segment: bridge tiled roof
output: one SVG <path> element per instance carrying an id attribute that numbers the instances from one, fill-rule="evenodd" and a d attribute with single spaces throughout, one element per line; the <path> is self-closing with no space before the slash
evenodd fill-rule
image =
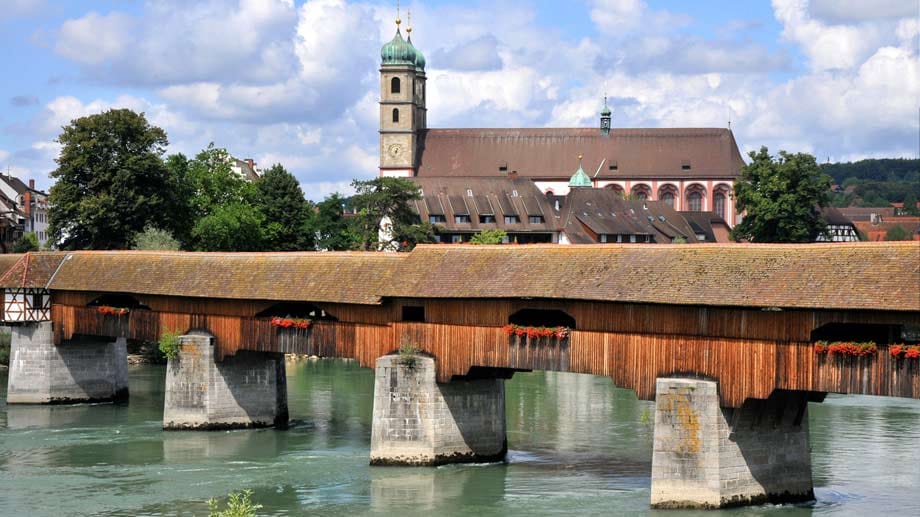
<path id="1" fill-rule="evenodd" d="M 431 298 L 535 298 L 685 305 L 920 311 L 920 241 L 897 243 L 841 243 L 786 245 L 751 244 L 643 245 L 419 246 L 410 254 L 366 253 L 299 253 L 47 252 L 26 254 L 0 278 L 0 287 L 46 287 L 57 290 L 127 293 L 212 298 L 376 304 L 386 297 Z"/>
<path id="2" fill-rule="evenodd" d="M 307 300 L 321 302 L 376 304 L 380 302 L 379 294 L 397 271 L 403 255 L 376 253 L 203 253 L 124 251 L 82 251 L 67 253 L 31 253 L 22 259 L 0 279 L 0 287 L 19 287 L 25 270 L 28 287 L 47 287 L 53 290 L 108 292 L 210 298 L 291 301 Z"/>
<path id="3" fill-rule="evenodd" d="M 688 305 L 920 311 L 920 241 L 900 244 L 842 243 L 789 245 L 743 244 L 572 246 L 548 245 L 520 246 L 420 246 L 408 256 L 396 283 L 391 283 L 385 296 L 437 298 L 545 298 Z"/>

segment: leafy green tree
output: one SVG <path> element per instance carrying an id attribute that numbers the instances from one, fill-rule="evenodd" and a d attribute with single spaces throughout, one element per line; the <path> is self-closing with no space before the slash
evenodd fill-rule
<path id="1" fill-rule="evenodd" d="M 125 109 L 114 109 L 105 112 L 76 119 L 64 127 L 57 140 L 63 146 L 57 161 L 58 167 L 49 175 L 57 181 L 50 189 L 50 232 L 52 239 L 60 249 L 128 249 L 134 235 L 148 225 L 169 228 L 173 222 L 171 216 L 177 196 L 176 185 L 161 158 L 168 142 L 166 134 L 162 129 L 149 124 L 144 115 Z"/>
<path id="2" fill-rule="evenodd" d="M 263 233 L 261 228 L 265 217 L 252 205 L 237 201 L 213 208 L 210 213 L 197 221 L 191 232 L 192 241 L 196 250 L 203 251 L 264 251 Z"/>
<path id="3" fill-rule="evenodd" d="M 24 253 L 39 250 L 39 242 L 35 233 L 33 232 L 26 232 L 18 239 L 14 243 L 12 247 L 12 253 Z"/>
<path id="4" fill-rule="evenodd" d="M 311 235 L 315 243 L 315 249 L 332 251 L 353 249 L 355 245 L 355 239 L 348 221 L 343 212 L 343 207 L 347 200 L 337 193 L 334 193 L 321 202 L 317 204 L 305 223 L 304 232 Z"/>
<path id="5" fill-rule="evenodd" d="M 918 202 L 917 195 L 913 192 L 908 192 L 903 201 L 904 205 L 903 211 L 909 214 L 918 214 L 917 202 Z"/>
<path id="6" fill-rule="evenodd" d="M 885 241 L 901 241 L 910 240 L 911 237 L 905 229 L 900 224 L 895 226 L 886 232 Z"/>
<path id="7" fill-rule="evenodd" d="M 197 219 L 209 215 L 218 207 L 233 203 L 257 204 L 258 192 L 254 184 L 248 181 L 231 169 L 232 158 L 226 149 L 216 147 L 212 142 L 208 147 L 200 152 L 185 165 L 185 172 L 181 185 L 186 189 L 189 209 Z"/>
<path id="8" fill-rule="evenodd" d="M 772 242 L 781 243 L 813 241 L 818 235 L 826 230 L 826 222 L 820 217 L 820 209 L 828 205 L 831 178 L 819 170 L 814 156 L 803 153 L 791 154 L 781 150 L 777 159 L 771 156 L 766 147 L 761 147 L 760 151 L 748 153 L 752 161 L 742 169 L 741 177 L 735 186 L 736 209 L 747 212 L 743 219 L 732 231 L 732 239 L 737 240 L 745 239 L 755 242 Z"/>
<path id="9" fill-rule="evenodd" d="M 133 249 L 138 250 L 180 250 L 180 243 L 168 231 L 159 229 L 151 226 L 149 226 L 135 236 Z"/>
<path id="10" fill-rule="evenodd" d="M 277 163 L 264 172 L 256 183 L 258 208 L 265 217 L 265 225 L 263 229 L 266 249 L 274 251 L 285 251 L 305 249 L 313 249 L 315 245 L 313 235 L 305 228 L 312 204 L 305 200 L 304 195 L 296 178 L 281 165 Z"/>
<path id="11" fill-rule="evenodd" d="M 357 213 L 350 219 L 352 230 L 356 238 L 356 248 L 363 250 L 380 250 L 379 235 L 380 221 L 387 216 L 392 224 L 392 239 L 399 244 L 400 249 L 411 250 L 417 243 L 434 242 L 434 228 L 429 222 L 420 222 L 419 217 L 412 207 L 412 202 L 422 198 L 419 185 L 403 178 L 383 177 L 364 181 L 354 180 L 351 185 L 357 190 L 351 201 Z"/>
<path id="12" fill-rule="evenodd" d="M 502 244 L 507 237 L 507 233 L 503 230 L 499 229 L 485 229 L 472 236 L 469 242 L 470 244 L 479 245 L 491 245 Z"/>

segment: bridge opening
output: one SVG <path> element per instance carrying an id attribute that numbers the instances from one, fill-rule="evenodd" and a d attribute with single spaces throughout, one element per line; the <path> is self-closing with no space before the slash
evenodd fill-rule
<path id="1" fill-rule="evenodd" d="M 328 313 L 323 309 L 311 303 L 293 302 L 282 302 L 274 305 L 256 314 L 256 318 L 276 317 L 287 318 L 298 318 L 327 321 L 338 321 L 338 318 Z"/>
<path id="2" fill-rule="evenodd" d="M 130 295 L 116 294 L 107 294 L 99 297 L 90 302 L 88 306 L 93 307 L 104 306 L 134 309 L 150 309 L 150 307 L 142 303 L 138 300 Z"/>
<path id="3" fill-rule="evenodd" d="M 572 329 L 576 328 L 576 319 L 563 311 L 559 310 L 533 309 L 522 309 L 509 316 L 508 322 L 515 325 L 541 327 L 556 327 L 560 326 Z"/>
<path id="4" fill-rule="evenodd" d="M 889 344 L 903 341 L 901 325 L 876 324 L 830 323 L 812 331 L 811 336 L 812 341 L 842 341 L 861 342 L 872 341 L 879 344 Z"/>

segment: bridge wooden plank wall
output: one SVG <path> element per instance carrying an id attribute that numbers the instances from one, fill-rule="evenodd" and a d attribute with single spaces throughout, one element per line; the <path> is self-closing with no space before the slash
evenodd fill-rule
<path id="1" fill-rule="evenodd" d="M 635 390 L 641 399 L 654 399 L 655 378 L 678 374 L 718 379 L 723 406 L 738 407 L 748 398 L 767 398 L 774 389 L 866 394 L 920 398 L 920 368 L 917 361 L 894 361 L 882 346 L 877 357 L 857 360 L 817 356 L 812 349 L 811 331 L 827 323 L 920 324 L 920 314 L 860 311 L 765 311 L 746 309 L 528 300 L 464 300 L 394 299 L 379 305 L 317 304 L 340 321 L 318 321 L 306 332 L 272 327 L 268 318 L 258 318 L 254 315 L 273 306 L 269 301 L 204 300 L 149 296 L 137 298 L 151 310 L 138 309 L 123 317 L 101 315 L 90 303 L 99 293 L 55 292 L 52 313 L 56 344 L 78 335 L 124 336 L 133 339 L 155 341 L 164 330 L 206 329 L 215 335 L 219 356 L 231 355 L 240 350 L 295 353 L 356 359 L 362 366 L 373 367 L 377 358 L 396 350 L 407 339 L 437 358 L 438 380 L 445 383 L 453 377 L 467 375 L 473 366 L 523 370 L 539 369 L 575 372 L 609 376 L 617 386 Z M 501 329 L 512 313 L 524 308 L 561 309 L 576 319 L 578 328 L 565 340 L 524 341 L 504 334 Z M 426 323 L 396 321 L 403 305 L 424 306 Z"/>

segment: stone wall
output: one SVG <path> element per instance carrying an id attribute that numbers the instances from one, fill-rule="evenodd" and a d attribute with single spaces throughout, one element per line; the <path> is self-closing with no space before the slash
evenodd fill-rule
<path id="1" fill-rule="evenodd" d="M 378 358 L 376 365 L 371 450 L 371 465 L 436 465 L 449 463 L 502 461 L 507 451 L 505 412 L 504 379 L 459 380 L 444 384 L 435 382 L 435 362 L 431 357 L 416 356 L 414 368 L 401 365 L 397 354 Z"/>
<path id="2" fill-rule="evenodd" d="M 718 385 L 712 381 L 673 378 L 657 380 L 651 503 L 654 508 L 715 508 L 753 504 L 807 501 L 814 498 L 811 472 L 807 409 L 808 394 L 803 392 L 777 392 L 767 400 L 748 400 L 741 409 L 719 408 Z"/>
<path id="3" fill-rule="evenodd" d="M 51 403 L 71 403 L 127 400 L 128 395 L 127 362 L 126 340 L 119 338 L 115 343 L 89 340 L 70 341 L 58 346 L 53 345 L 52 322 L 40 322 L 15 326 L 12 331 L 10 366 L 8 381 L 7 401 L 11 404 L 24 403 L 46 404 Z"/>
<path id="4" fill-rule="evenodd" d="M 215 362 L 213 340 L 210 335 L 188 335 L 180 337 L 180 353 L 177 358 L 168 360 L 163 425 L 165 429 L 219 429 L 275 426 L 286 427 L 288 420 L 286 377 L 283 354 L 241 351 L 219 363 Z"/>

